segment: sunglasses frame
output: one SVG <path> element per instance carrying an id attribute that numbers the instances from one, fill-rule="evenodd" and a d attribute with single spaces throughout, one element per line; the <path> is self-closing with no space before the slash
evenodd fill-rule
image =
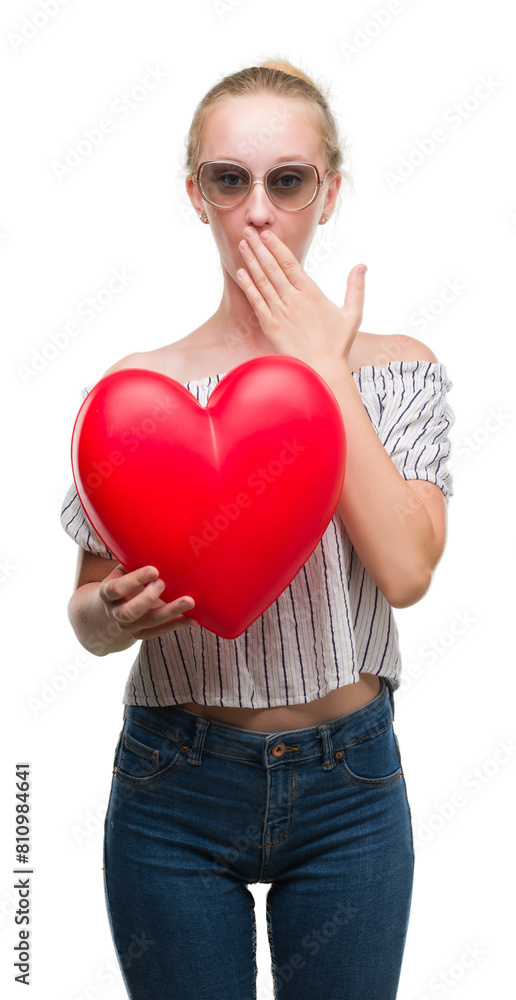
<path id="1" fill-rule="evenodd" d="M 204 201 L 223 211 L 233 209 L 243 204 L 253 189 L 254 184 L 259 183 L 263 184 L 266 193 L 269 199 L 274 206 L 282 210 L 291 212 L 300 211 L 308 207 L 315 200 L 324 181 L 327 175 L 332 171 L 328 168 L 321 179 L 316 165 L 308 163 L 304 161 L 287 161 L 277 164 L 272 167 L 260 178 L 255 178 L 250 169 L 244 164 L 238 161 L 226 160 L 210 160 L 204 161 L 198 166 L 195 176 L 192 173 L 192 179 Z M 218 163 L 231 164 L 247 170 L 251 178 L 251 182 L 247 192 L 240 202 L 234 205 L 222 206 L 215 203 L 208 198 L 201 189 L 199 182 L 200 171 L 203 166 L 210 163 Z M 277 205 L 271 196 L 267 186 L 267 179 L 269 175 L 273 171 L 286 166 L 311 166 L 315 172 L 317 179 L 317 183 L 313 196 L 307 204 L 299 208 L 284 208 L 283 206 Z"/>

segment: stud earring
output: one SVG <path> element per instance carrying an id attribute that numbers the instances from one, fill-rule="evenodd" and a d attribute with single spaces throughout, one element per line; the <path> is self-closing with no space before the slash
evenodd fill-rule
<path id="1" fill-rule="evenodd" d="M 208 217 L 204 211 L 203 211 L 199 213 L 198 214 L 199 217 L 203 223 L 209 223 Z"/>
<path id="2" fill-rule="evenodd" d="M 324 213 L 322 217 L 321 218 L 320 222 L 323 223 L 327 222 L 328 218 L 328 213 Z"/>

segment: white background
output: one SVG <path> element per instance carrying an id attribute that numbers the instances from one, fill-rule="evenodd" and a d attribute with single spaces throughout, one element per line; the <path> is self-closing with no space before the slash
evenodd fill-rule
<path id="1" fill-rule="evenodd" d="M 318 231 L 312 275 L 330 299 L 342 305 L 348 271 L 361 260 L 368 264 L 363 331 L 408 334 L 430 346 L 454 383 L 448 398 L 457 417 L 451 434 L 455 493 L 448 508 L 448 542 L 427 595 L 413 607 L 395 612 L 403 657 L 403 684 L 396 695 L 396 721 L 414 827 L 416 866 L 412 909 L 399 992 L 400 1000 L 505 996 L 514 971 L 514 795 L 516 735 L 513 625 L 514 279 L 516 212 L 514 145 L 514 27 L 510 3 L 437 0 L 399 0 L 384 27 L 371 17 L 388 4 L 322 0 L 312 6 L 241 0 L 226 4 L 71 0 L 46 21 L 36 0 L 4 0 L 0 17 L 1 155 L 0 257 L 4 363 L 2 392 L 3 506 L 0 548 L 3 623 L 0 920 L 1 988 L 9 998 L 24 991 L 13 983 L 15 762 L 26 759 L 32 765 L 32 998 L 122 1000 L 126 996 L 110 935 L 102 884 L 102 831 L 111 779 L 112 757 L 122 722 L 122 691 L 136 648 L 103 659 L 88 654 L 78 642 L 66 615 L 78 552 L 58 520 L 62 501 L 72 479 L 69 442 L 82 391 L 123 355 L 176 341 L 209 317 L 217 307 L 223 282 L 209 228 L 200 223 L 186 195 L 181 164 L 187 132 L 198 100 L 224 75 L 279 55 L 289 59 L 330 90 L 340 127 L 350 142 L 355 191 L 344 194 L 338 216 Z M 60 181 L 53 166 L 108 114 L 115 99 L 141 84 L 148 66 L 161 69 L 163 81 Z M 100 314 L 29 379 L 22 374 L 65 323 L 77 321 L 79 304 L 106 286 L 113 268 L 126 268 L 134 279 Z M 259 999 L 273 997 L 265 918 L 266 885 L 254 886 L 258 923 Z M 447 135 L 394 189 L 387 176 L 440 126 Z M 474 99 L 481 77 L 492 81 L 493 93 Z M 440 295 L 448 281 L 461 289 L 447 305 Z M 453 126 L 448 112 L 457 101 L 467 115 Z M 57 677 L 58 694 L 43 704 Z"/>

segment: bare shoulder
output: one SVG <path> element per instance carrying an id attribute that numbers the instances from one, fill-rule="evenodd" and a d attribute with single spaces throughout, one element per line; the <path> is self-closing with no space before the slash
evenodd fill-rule
<path id="1" fill-rule="evenodd" d="M 389 341 L 393 339 L 396 343 L 398 354 L 394 360 L 405 361 L 416 361 L 421 360 L 431 362 L 438 363 L 438 359 L 434 353 L 429 347 L 419 340 L 404 334 L 400 334 L 393 338 L 387 337 Z"/>
<path id="2" fill-rule="evenodd" d="M 184 363 L 183 353 L 180 348 L 174 350 L 175 345 L 170 345 L 164 348 L 130 354 L 117 361 L 104 372 L 102 378 L 115 372 L 130 368 L 146 369 L 160 372 L 176 379 L 181 380 Z"/>
<path id="3" fill-rule="evenodd" d="M 429 347 L 415 338 L 402 334 L 373 334 L 360 331 L 357 336 L 350 353 L 349 360 L 352 365 L 352 370 L 356 372 L 360 366 L 371 365 L 384 367 L 391 362 L 398 361 L 425 361 L 437 363 L 438 359 Z"/>
<path id="4" fill-rule="evenodd" d="M 108 375 L 124 369 L 136 367 L 142 367 L 141 361 L 144 356 L 142 353 L 134 353 L 129 355 L 128 355 L 117 361 L 112 365 L 103 373 L 102 378 Z"/>

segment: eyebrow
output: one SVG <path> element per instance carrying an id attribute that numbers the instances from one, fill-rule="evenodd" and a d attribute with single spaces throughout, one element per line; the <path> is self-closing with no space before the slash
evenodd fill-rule
<path id="1" fill-rule="evenodd" d="M 289 154 L 284 156 L 280 157 L 273 161 L 272 166 L 286 162 L 312 162 L 306 159 L 302 154 Z M 214 160 L 229 160 L 235 162 L 244 162 L 228 155 L 222 155 L 220 156 L 213 157 Z"/>

